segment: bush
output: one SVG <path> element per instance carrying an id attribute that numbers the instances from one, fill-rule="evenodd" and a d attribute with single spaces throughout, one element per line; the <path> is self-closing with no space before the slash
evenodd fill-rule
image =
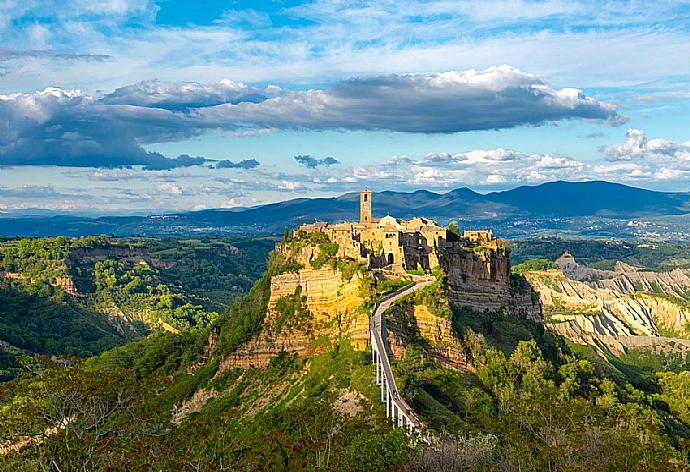
<path id="1" fill-rule="evenodd" d="M 347 470 L 358 471 L 382 471 L 392 470 L 405 464 L 409 453 L 409 449 L 405 432 L 401 429 L 395 429 L 383 435 L 377 435 L 367 432 L 360 433 L 354 438 L 345 451 L 345 461 L 348 466 Z"/>
<path id="2" fill-rule="evenodd" d="M 538 258 L 534 259 L 530 259 L 520 264 L 516 265 L 512 267 L 512 273 L 517 274 L 522 274 L 526 272 L 535 271 L 541 271 L 546 270 L 557 269 L 560 267 L 550 260 L 542 258 Z"/>

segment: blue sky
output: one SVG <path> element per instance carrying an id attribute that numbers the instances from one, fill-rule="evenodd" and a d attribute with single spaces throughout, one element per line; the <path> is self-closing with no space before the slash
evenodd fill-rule
<path id="1" fill-rule="evenodd" d="M 139 213 L 244 206 L 302 196 L 334 195 L 366 186 L 376 190 L 450 189 L 465 186 L 484 192 L 557 180 L 607 180 L 660 190 L 690 192 L 690 2 L 518 0 L 456 1 L 262 1 L 96 0 L 60 1 L 7 0 L 0 5 L 0 211 L 13 212 L 42 208 L 56 211 L 100 214 Z"/>

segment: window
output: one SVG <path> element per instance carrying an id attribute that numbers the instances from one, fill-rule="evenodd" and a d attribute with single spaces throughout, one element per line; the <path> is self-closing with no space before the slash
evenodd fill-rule
<path id="1" fill-rule="evenodd" d="M 366 202 L 368 201 L 368 196 L 369 195 L 365 194 L 363 196 L 363 201 Z"/>

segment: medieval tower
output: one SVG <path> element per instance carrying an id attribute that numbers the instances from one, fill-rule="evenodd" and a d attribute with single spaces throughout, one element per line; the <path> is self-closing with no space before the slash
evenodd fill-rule
<path id="1" fill-rule="evenodd" d="M 360 192 L 360 223 L 366 224 L 370 224 L 372 221 L 372 207 L 371 196 L 372 196 L 371 191 L 365 190 Z"/>

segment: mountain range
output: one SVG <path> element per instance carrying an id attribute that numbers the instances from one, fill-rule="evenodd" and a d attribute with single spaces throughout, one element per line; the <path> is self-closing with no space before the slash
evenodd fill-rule
<path id="1" fill-rule="evenodd" d="M 585 217 L 618 218 L 633 218 L 690 214 L 690 193 L 653 191 L 604 181 L 578 182 L 559 181 L 533 186 L 523 186 L 510 190 L 481 194 L 465 187 L 442 193 L 420 190 L 411 193 L 386 191 L 373 194 L 374 216 L 383 216 L 387 214 L 402 218 L 423 216 L 436 219 L 443 223 L 457 220 L 474 221 L 509 220 L 543 218 L 549 219 Z M 52 236 L 57 235 L 75 236 L 88 234 L 145 235 L 224 233 L 242 234 L 279 232 L 284 228 L 318 220 L 334 222 L 358 218 L 358 193 L 347 193 L 333 198 L 300 198 L 243 209 L 213 209 L 166 215 L 134 216 L 110 216 L 91 218 L 59 215 L 55 216 L 8 217 L 0 219 L 0 235 Z"/>

